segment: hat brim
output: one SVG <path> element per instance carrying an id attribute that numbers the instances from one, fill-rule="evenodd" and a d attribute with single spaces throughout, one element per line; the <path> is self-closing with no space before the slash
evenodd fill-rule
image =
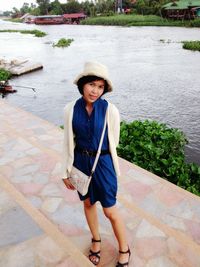
<path id="1" fill-rule="evenodd" d="M 108 92 L 111 92 L 113 90 L 113 86 L 111 80 L 107 77 L 104 76 L 103 78 L 101 75 L 97 75 L 97 73 L 93 72 L 84 72 L 80 74 L 76 77 L 76 78 L 73 83 L 77 85 L 79 80 L 84 77 L 89 76 L 96 76 L 100 78 L 101 78 L 107 82 L 108 86 Z"/>

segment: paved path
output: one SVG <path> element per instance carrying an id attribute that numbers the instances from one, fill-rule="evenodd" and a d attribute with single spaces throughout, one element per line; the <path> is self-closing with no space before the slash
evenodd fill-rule
<path id="1" fill-rule="evenodd" d="M 63 134 L 62 130 L 50 123 L 20 109 L 9 105 L 6 101 L 0 99 L 0 232 L 0 267 L 60 267 L 93 266 L 86 257 L 89 248 L 90 234 L 83 213 L 82 205 L 79 200 L 76 193 L 66 190 L 60 178 L 61 149 Z M 130 267 L 200 267 L 200 198 L 124 160 L 120 159 L 120 163 L 122 175 L 119 180 L 118 206 L 124 218 L 127 228 L 129 243 L 132 250 L 132 256 Z M 102 244 L 102 259 L 99 266 L 114 267 L 117 255 L 117 246 L 108 220 L 104 217 L 100 206 L 98 206 Z"/>

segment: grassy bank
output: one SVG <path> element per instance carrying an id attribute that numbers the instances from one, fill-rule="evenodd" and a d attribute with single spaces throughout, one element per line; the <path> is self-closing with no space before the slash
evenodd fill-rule
<path id="1" fill-rule="evenodd" d="M 16 32 L 14 33 L 18 32 L 24 34 L 33 34 L 37 37 L 42 37 L 47 35 L 46 33 L 38 30 L 13 30 L 7 29 L 9 30 L 0 30 L 0 32 L 7 32 L 11 33 Z"/>
<path id="2" fill-rule="evenodd" d="M 144 15 L 146 16 L 140 15 L 113 15 L 115 16 L 99 17 L 94 17 L 88 18 L 82 21 L 81 24 L 84 25 L 99 25 L 126 26 L 175 26 L 182 27 L 180 26 L 187 27 L 200 27 L 200 19 L 198 19 L 191 21 L 182 21 L 168 20 L 164 18 L 158 16 L 152 15 Z"/>
<path id="3" fill-rule="evenodd" d="M 19 18 L 4 18 L 3 20 L 12 22 L 23 23 L 23 21 Z"/>

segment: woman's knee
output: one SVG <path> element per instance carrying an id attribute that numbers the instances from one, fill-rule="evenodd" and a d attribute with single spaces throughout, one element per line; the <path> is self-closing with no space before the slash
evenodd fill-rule
<path id="1" fill-rule="evenodd" d="M 113 207 L 111 208 L 104 208 L 103 210 L 105 215 L 109 220 L 114 221 L 117 219 L 117 213 L 115 208 Z"/>

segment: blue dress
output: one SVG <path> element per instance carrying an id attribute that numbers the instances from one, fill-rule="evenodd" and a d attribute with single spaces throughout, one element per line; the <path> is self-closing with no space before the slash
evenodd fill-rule
<path id="1" fill-rule="evenodd" d="M 90 116 L 88 114 L 86 108 L 86 103 L 83 97 L 82 97 L 75 103 L 72 123 L 76 146 L 80 148 L 85 149 L 92 151 L 97 151 L 103 128 L 105 115 L 108 104 L 107 101 L 100 98 L 94 102 L 93 106 L 93 110 Z M 113 162 L 110 154 L 106 154 L 104 155 L 100 155 L 98 162 L 89 187 L 88 193 L 84 196 L 78 193 L 80 200 L 84 200 L 89 198 L 92 205 L 97 201 L 100 201 L 101 205 L 106 208 L 111 207 L 116 204 L 117 184 L 117 179 L 113 164 Z M 86 174 L 89 175 L 91 171 L 95 158 L 87 155 L 75 150 L 74 151 L 74 161 L 73 165 L 79 169 Z M 108 131 L 106 126 L 105 134 L 102 146 L 102 150 L 109 150 Z"/>

